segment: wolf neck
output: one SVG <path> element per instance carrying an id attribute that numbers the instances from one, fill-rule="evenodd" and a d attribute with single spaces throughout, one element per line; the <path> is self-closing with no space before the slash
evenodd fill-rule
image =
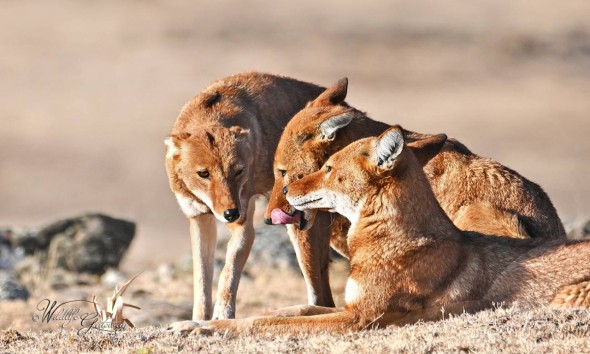
<path id="1" fill-rule="evenodd" d="M 393 175 L 380 180 L 366 200 L 361 211 L 360 217 L 353 234 L 358 234 L 368 232 L 381 238 L 385 238 L 394 242 L 404 242 L 408 244 L 422 245 L 445 239 L 460 239 L 460 232 L 453 224 L 444 212 L 438 203 L 423 172 L 414 156 L 410 156 L 399 163 Z"/>

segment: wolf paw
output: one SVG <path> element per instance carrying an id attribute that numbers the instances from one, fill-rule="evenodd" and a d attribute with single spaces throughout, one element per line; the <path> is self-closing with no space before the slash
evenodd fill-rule
<path id="1" fill-rule="evenodd" d="M 186 321 L 176 322 L 171 324 L 167 329 L 167 332 L 172 333 L 179 333 L 183 335 L 193 334 L 198 335 L 208 336 L 213 334 L 213 330 L 207 326 L 208 321 L 192 321 L 188 320 Z"/>

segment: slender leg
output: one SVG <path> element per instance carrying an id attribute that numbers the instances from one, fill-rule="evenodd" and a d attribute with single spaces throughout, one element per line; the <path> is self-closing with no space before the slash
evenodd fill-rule
<path id="1" fill-rule="evenodd" d="M 198 334 L 203 333 L 210 333 L 215 330 L 222 333 L 228 330 L 237 334 L 273 334 L 275 335 L 288 334 L 296 335 L 301 334 L 317 334 L 327 332 L 327 333 L 355 331 L 362 329 L 362 324 L 356 317 L 354 313 L 347 311 L 339 311 L 339 312 L 303 317 L 255 317 L 233 320 L 215 320 L 203 323 L 198 327 L 194 328 L 194 333 Z"/>
<path id="2" fill-rule="evenodd" d="M 314 224 L 310 230 L 304 232 L 299 230 L 297 225 L 287 225 L 288 234 L 295 249 L 299 264 L 307 286 L 308 298 L 308 304 L 327 307 L 335 307 L 331 292 L 329 281 L 329 244 L 330 240 L 329 219 L 329 214 L 325 213 L 318 213 Z"/>
<path id="3" fill-rule="evenodd" d="M 337 312 L 344 310 L 341 308 L 325 307 L 309 305 L 297 305 L 266 312 L 259 315 L 258 317 L 285 317 L 308 316 L 312 316 Z"/>
<path id="4" fill-rule="evenodd" d="M 193 320 L 206 320 L 211 319 L 212 311 L 212 282 L 214 266 L 214 255 L 216 243 L 216 226 L 214 216 L 209 214 L 205 214 L 189 219 L 193 262 L 193 281 L 194 289 Z"/>
<path id="5" fill-rule="evenodd" d="M 255 238 L 255 232 L 253 226 L 253 217 L 255 209 L 255 198 L 251 198 L 248 204 L 247 217 L 244 224 L 228 224 L 231 235 L 227 248 L 225 264 L 220 276 L 213 318 L 218 319 L 226 319 L 235 317 L 236 303 L 236 297 L 241 276 L 244 267 L 250 253 L 251 248 Z"/>

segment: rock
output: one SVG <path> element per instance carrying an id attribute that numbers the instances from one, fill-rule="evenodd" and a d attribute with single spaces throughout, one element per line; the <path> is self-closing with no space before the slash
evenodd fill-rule
<path id="1" fill-rule="evenodd" d="M 28 229 L 13 227 L 0 228 L 0 269 L 10 269 L 14 268 L 15 264 L 27 256 L 33 254 L 38 247 L 38 243 L 33 233 Z"/>
<path id="2" fill-rule="evenodd" d="M 260 225 L 255 228 L 256 232 L 256 237 L 244 270 L 242 274 L 244 278 L 252 277 L 251 271 L 257 273 L 270 269 L 289 270 L 301 274 L 294 248 L 290 241 L 285 227 L 277 226 Z M 221 269 L 225 264 L 226 251 L 230 236 L 225 230 L 219 228 L 215 257 L 215 266 L 214 283 L 217 283 L 219 274 Z M 193 271 L 192 258 L 190 254 L 186 254 L 173 264 L 174 270 L 182 274 L 192 274 Z"/>
<path id="3" fill-rule="evenodd" d="M 38 246 L 42 249 L 47 249 L 47 257 L 50 262 L 55 262 L 56 266 L 70 271 L 97 274 L 102 274 L 109 268 L 117 268 L 124 254 L 127 250 L 135 234 L 135 223 L 124 220 L 117 219 L 101 214 L 87 214 L 79 217 L 62 220 L 42 228 L 37 235 Z"/>
<path id="4" fill-rule="evenodd" d="M 276 269 L 292 270 L 299 273 L 299 266 L 294 248 L 289 239 L 285 227 L 261 225 L 256 228 L 256 238 L 252 248 L 250 256 L 247 264 L 252 267 L 260 267 Z"/>
<path id="5" fill-rule="evenodd" d="M 75 285 L 88 285 L 97 283 L 99 280 L 97 275 L 86 273 L 78 273 L 61 268 L 56 268 L 49 272 L 44 280 L 48 283 L 51 288 L 57 290 L 65 289 Z"/>
<path id="6" fill-rule="evenodd" d="M 0 239 L 14 249 L 22 249 L 23 252 L 31 256 L 39 247 L 38 241 L 35 234 L 33 230 L 21 227 L 6 227 L 0 229 Z"/>
<path id="7" fill-rule="evenodd" d="M 14 267 L 14 271 L 17 273 L 22 284 L 24 284 L 30 289 L 35 289 L 43 279 L 44 270 L 38 258 L 38 257 L 29 256 L 22 259 L 15 263 Z"/>
<path id="8" fill-rule="evenodd" d="M 0 270 L 0 301 L 11 300 L 27 300 L 30 295 L 28 291 L 25 287 L 21 285 L 16 274 L 14 272 L 6 270 Z"/>

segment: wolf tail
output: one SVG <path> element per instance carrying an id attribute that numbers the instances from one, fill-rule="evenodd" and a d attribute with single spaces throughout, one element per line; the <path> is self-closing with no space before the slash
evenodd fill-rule
<path id="1" fill-rule="evenodd" d="M 568 308 L 576 307 L 585 308 L 590 308 L 590 281 L 584 281 L 582 282 L 562 287 L 551 302 L 550 305 L 555 307 Z"/>

